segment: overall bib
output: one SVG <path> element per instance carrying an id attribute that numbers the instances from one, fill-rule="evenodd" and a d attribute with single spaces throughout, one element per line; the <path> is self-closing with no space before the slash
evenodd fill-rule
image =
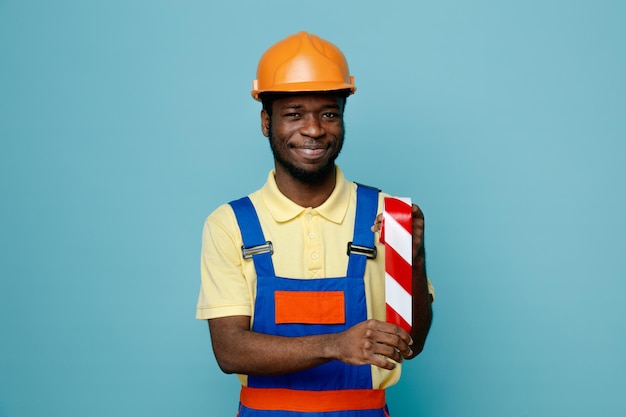
<path id="1" fill-rule="evenodd" d="M 364 279 L 367 258 L 375 257 L 374 233 L 370 229 L 375 219 L 378 202 L 378 190 L 359 185 L 357 189 L 357 202 L 353 241 L 348 246 L 349 259 L 346 277 L 314 279 L 302 279 L 279 277 L 275 274 L 271 256 L 274 248 L 265 239 L 255 210 L 248 196 L 230 203 L 235 213 L 242 234 L 244 258 L 252 258 L 257 274 L 257 293 L 254 312 L 253 332 L 292 337 L 341 332 L 367 319 Z M 384 390 L 373 389 L 370 365 L 354 366 L 335 360 L 307 370 L 279 376 L 248 376 L 248 385 L 241 390 L 239 417 L 293 417 L 300 416 L 315 417 L 388 417 Z"/>

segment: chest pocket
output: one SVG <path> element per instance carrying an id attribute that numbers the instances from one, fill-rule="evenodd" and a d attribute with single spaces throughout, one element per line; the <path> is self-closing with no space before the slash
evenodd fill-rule
<path id="1" fill-rule="evenodd" d="M 343 291 L 274 291 L 275 308 L 275 324 L 345 324 L 346 319 L 345 304 L 345 297 Z"/>

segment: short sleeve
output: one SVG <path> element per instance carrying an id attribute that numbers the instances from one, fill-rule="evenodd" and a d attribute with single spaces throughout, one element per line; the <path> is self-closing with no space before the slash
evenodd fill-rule
<path id="1" fill-rule="evenodd" d="M 205 220 L 202 237 L 201 262 L 201 286 L 198 299 L 196 314 L 196 319 L 208 319 L 238 315 L 252 316 L 250 289 L 242 269 L 241 244 L 241 235 L 232 208 L 228 205 L 222 205 Z"/>

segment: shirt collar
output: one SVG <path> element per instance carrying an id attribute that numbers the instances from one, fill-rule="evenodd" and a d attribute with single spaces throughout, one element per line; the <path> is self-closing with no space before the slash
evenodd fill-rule
<path id="1" fill-rule="evenodd" d="M 339 224 L 343 221 L 347 212 L 350 199 L 350 184 L 345 178 L 339 167 L 336 167 L 336 182 L 334 190 L 326 201 L 318 207 L 313 209 L 301 206 L 293 202 L 280 192 L 275 180 L 275 170 L 271 170 L 267 180 L 261 191 L 261 195 L 268 210 L 276 222 L 286 222 L 295 218 L 307 209 L 312 210 L 330 221 Z"/>

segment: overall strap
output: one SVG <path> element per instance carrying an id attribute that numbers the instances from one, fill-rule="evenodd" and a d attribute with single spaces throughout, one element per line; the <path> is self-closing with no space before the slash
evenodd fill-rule
<path id="1" fill-rule="evenodd" d="M 273 253 L 272 242 L 266 241 L 255 209 L 251 201 L 247 196 L 229 203 L 234 211 L 243 239 L 242 254 L 245 259 L 252 258 L 256 269 L 257 276 L 275 276 L 274 269 L 271 257 Z"/>
<path id="2" fill-rule="evenodd" d="M 378 198 L 379 190 L 368 186 L 357 184 L 357 199 L 353 241 L 348 244 L 348 251 L 349 259 L 347 277 L 360 278 L 364 277 L 366 262 L 367 258 L 376 259 L 376 248 L 374 242 L 374 233 L 370 230 L 374 223 L 378 206 Z"/>

